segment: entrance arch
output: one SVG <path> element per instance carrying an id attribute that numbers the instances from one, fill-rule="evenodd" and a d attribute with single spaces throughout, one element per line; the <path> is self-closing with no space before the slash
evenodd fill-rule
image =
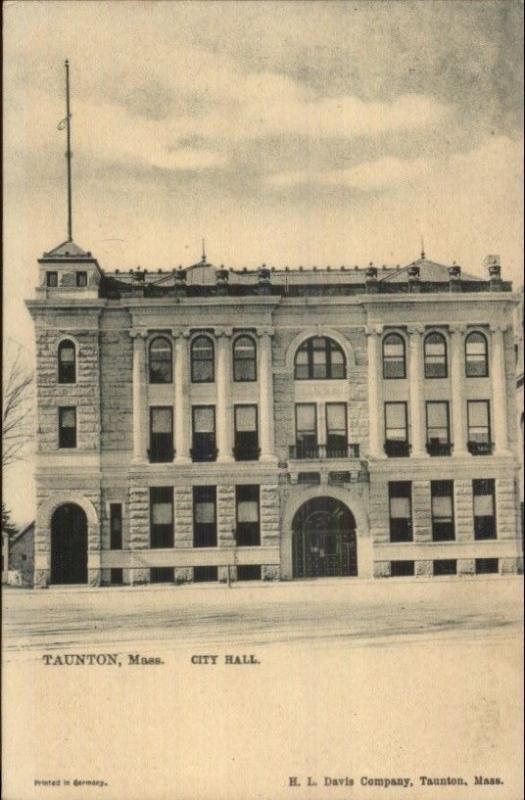
<path id="1" fill-rule="evenodd" d="M 293 578 L 341 576 L 357 576 L 357 557 L 356 524 L 354 516 L 344 503 L 332 497 L 318 496 L 307 501 L 296 511 L 292 525 Z"/>
<path id="2" fill-rule="evenodd" d="M 52 515 L 51 524 L 51 584 L 78 584 L 87 582 L 88 534 L 88 525 L 86 513 L 80 506 L 74 503 L 65 503 L 57 508 Z"/>

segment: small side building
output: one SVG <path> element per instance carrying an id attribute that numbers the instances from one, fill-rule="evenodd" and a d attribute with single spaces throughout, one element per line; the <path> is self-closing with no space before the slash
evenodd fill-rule
<path id="1" fill-rule="evenodd" d="M 9 543 L 8 560 L 8 571 L 7 582 L 14 585 L 29 587 L 33 587 L 34 583 L 34 542 L 35 522 L 31 521 L 12 537 Z"/>

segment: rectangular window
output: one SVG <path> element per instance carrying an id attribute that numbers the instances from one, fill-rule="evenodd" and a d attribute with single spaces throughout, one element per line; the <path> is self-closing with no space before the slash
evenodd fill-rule
<path id="1" fill-rule="evenodd" d="M 427 432 L 427 443 L 430 445 L 446 445 L 450 443 L 449 414 L 449 405 L 448 401 L 427 401 L 426 406 Z"/>
<path id="2" fill-rule="evenodd" d="M 401 542 L 412 541 L 412 519 L 411 496 L 411 483 L 406 481 L 399 482 L 389 482 L 389 507 L 390 529 L 390 542 Z"/>
<path id="3" fill-rule="evenodd" d="M 454 488 L 453 481 L 444 480 L 442 481 L 431 481 L 431 503 L 432 525 L 432 535 L 433 541 L 449 541 L 455 539 L 454 511 Z"/>
<path id="4" fill-rule="evenodd" d="M 387 441 L 408 442 L 407 411 L 407 402 L 387 402 L 385 405 L 385 433 Z"/>
<path id="5" fill-rule="evenodd" d="M 173 446 L 173 411 L 172 407 L 150 407 L 150 441 L 149 460 L 154 463 L 169 462 L 173 460 L 174 451 Z"/>
<path id="6" fill-rule="evenodd" d="M 258 424 L 257 415 L 257 405 L 236 405 L 234 410 L 235 422 L 235 457 L 237 461 L 258 460 L 259 456 Z"/>
<path id="7" fill-rule="evenodd" d="M 414 576 L 414 561 L 403 560 L 390 561 L 391 577 L 397 577 Z"/>
<path id="8" fill-rule="evenodd" d="M 237 568 L 237 580 L 242 581 L 261 580 L 261 565 L 238 565 Z"/>
<path id="9" fill-rule="evenodd" d="M 236 487 L 236 540 L 237 546 L 256 546 L 260 545 L 260 526 L 259 503 L 259 485 L 240 485 Z"/>
<path id="10" fill-rule="evenodd" d="M 174 582 L 174 568 L 168 567 L 156 567 L 150 569 L 150 583 L 170 583 Z"/>
<path id="11" fill-rule="evenodd" d="M 110 571 L 110 581 L 111 585 L 123 585 L 123 570 L 120 568 L 112 568 Z"/>
<path id="12" fill-rule="evenodd" d="M 170 548 L 174 546 L 174 528 L 173 505 L 173 487 L 152 487 L 150 490 L 150 538 L 151 548 Z"/>
<path id="13" fill-rule="evenodd" d="M 474 443 L 479 443 L 486 444 L 490 443 L 491 438 L 490 423 L 490 404 L 488 400 L 468 400 L 468 441 Z"/>
<path id="14" fill-rule="evenodd" d="M 454 559 L 439 559 L 433 561 L 433 576 L 454 575 L 457 573 L 457 561 Z"/>
<path id="15" fill-rule="evenodd" d="M 199 567 L 193 567 L 193 578 L 194 582 L 216 582 L 218 579 L 218 570 L 216 566 L 203 566 Z"/>
<path id="16" fill-rule="evenodd" d="M 347 457 L 348 453 L 347 414 L 347 407 L 346 403 L 326 403 L 326 437 L 327 457 L 336 457 L 340 458 Z"/>
<path id="17" fill-rule="evenodd" d="M 193 547 L 217 547 L 216 497 L 216 486 L 195 486 L 193 489 L 193 514 L 194 528 Z"/>
<path id="18" fill-rule="evenodd" d="M 496 538 L 496 519 L 495 496 L 495 481 L 492 479 L 478 479 L 473 481 L 473 501 L 474 523 L 474 537 L 478 540 Z"/>
<path id="19" fill-rule="evenodd" d="M 58 273 L 55 271 L 48 271 L 46 274 L 46 285 L 50 288 L 54 288 L 58 286 Z"/>
<path id="20" fill-rule="evenodd" d="M 76 407 L 59 407 L 59 448 L 77 448 L 77 424 Z"/>
<path id="21" fill-rule="evenodd" d="M 217 453 L 216 448 L 215 423 L 215 406 L 193 406 L 193 434 L 192 455 L 193 461 L 215 461 Z"/>
<path id="22" fill-rule="evenodd" d="M 122 549 L 122 504 L 118 503 L 110 503 L 110 549 L 115 550 Z"/>
<path id="23" fill-rule="evenodd" d="M 316 404 L 310 403 L 308 404 L 296 404 L 295 410 L 296 414 L 296 442 L 297 458 L 314 458 L 318 456 L 317 424 L 316 413 Z"/>
<path id="24" fill-rule="evenodd" d="M 79 287 L 86 287 L 87 285 L 87 272 L 83 271 L 81 271 L 76 273 L 76 286 Z"/>
<path id="25" fill-rule="evenodd" d="M 475 560 L 475 574 L 497 574 L 499 571 L 499 562 L 497 558 L 480 558 Z"/>

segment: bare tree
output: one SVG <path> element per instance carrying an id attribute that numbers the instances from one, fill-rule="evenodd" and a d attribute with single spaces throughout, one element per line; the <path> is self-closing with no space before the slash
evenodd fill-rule
<path id="1" fill-rule="evenodd" d="M 7 339 L 4 350 L 3 408 L 2 415 L 2 470 L 17 461 L 24 460 L 27 454 L 29 442 L 34 438 L 33 423 L 33 373 L 28 365 L 23 346 L 11 339 Z"/>

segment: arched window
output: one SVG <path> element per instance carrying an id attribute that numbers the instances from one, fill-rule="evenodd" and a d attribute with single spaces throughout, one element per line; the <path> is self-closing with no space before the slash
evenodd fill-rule
<path id="1" fill-rule="evenodd" d="M 295 358 L 295 379 L 338 379 L 346 377 L 346 363 L 344 354 L 339 344 L 330 338 L 317 336 L 306 340 L 297 350 Z"/>
<path id="2" fill-rule="evenodd" d="M 474 331 L 467 336 L 465 343 L 465 368 L 467 377 L 488 377 L 488 349 L 486 337 L 480 332 Z"/>
<path id="3" fill-rule="evenodd" d="M 58 350 L 58 382 L 62 384 L 76 383 L 76 351 L 75 344 L 70 340 L 65 340 L 60 343 Z"/>
<path id="4" fill-rule="evenodd" d="M 156 337 L 151 341 L 149 349 L 149 382 L 152 384 L 166 384 L 172 382 L 172 349 L 170 341 L 164 337 Z"/>
<path id="5" fill-rule="evenodd" d="M 256 381 L 257 377 L 256 372 L 256 347 L 252 338 L 246 335 L 242 335 L 235 339 L 233 346 L 233 361 L 234 381 L 244 382 L 249 381 Z"/>
<path id="6" fill-rule="evenodd" d="M 445 337 L 441 333 L 435 332 L 431 332 L 426 337 L 424 343 L 424 373 L 426 378 L 443 378 L 447 377 L 447 346 Z"/>
<path id="7" fill-rule="evenodd" d="M 213 342 L 206 336 L 196 336 L 191 345 L 191 379 L 193 383 L 210 382 L 214 382 L 214 349 Z"/>
<path id="8" fill-rule="evenodd" d="M 388 379 L 406 378 L 406 373 L 405 343 L 402 336 L 396 333 L 389 333 L 383 340 L 383 378 Z"/>

